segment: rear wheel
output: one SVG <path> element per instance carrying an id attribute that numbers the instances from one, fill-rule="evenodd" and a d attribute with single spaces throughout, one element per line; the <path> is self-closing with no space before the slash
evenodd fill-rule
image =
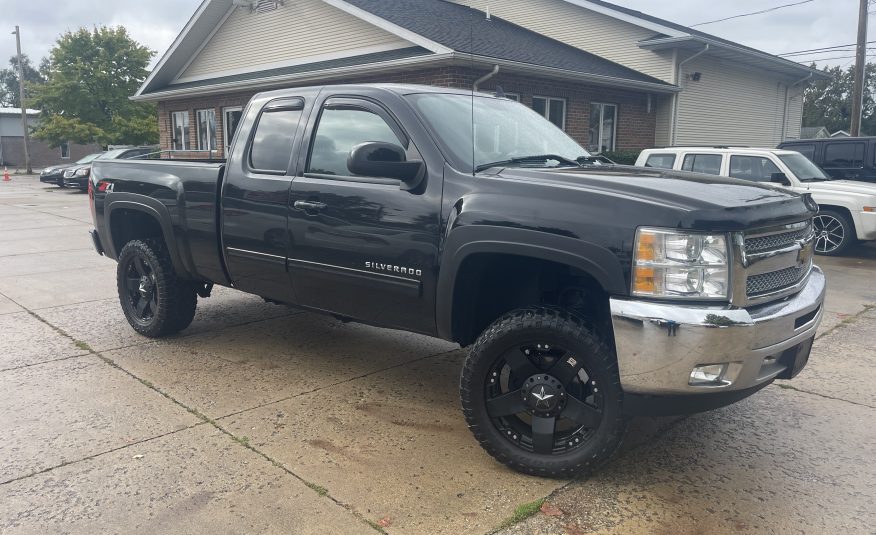
<path id="1" fill-rule="evenodd" d="M 813 223 L 815 234 L 815 252 L 820 255 L 833 256 L 841 255 L 856 239 L 854 226 L 843 213 L 832 210 L 821 210 L 814 218 Z"/>
<path id="2" fill-rule="evenodd" d="M 146 336 L 156 338 L 176 333 L 189 325 L 194 317 L 197 303 L 197 286 L 192 282 L 178 279 L 173 269 L 167 250 L 163 243 L 157 240 L 140 241 L 136 240 L 126 244 L 121 251 L 117 268 L 117 283 L 120 302 L 127 321 L 138 332 Z"/>
<path id="3" fill-rule="evenodd" d="M 499 319 L 485 331 L 471 349 L 461 376 L 461 395 L 464 414 L 472 432 L 489 454 L 515 470 L 534 475 L 563 478 L 587 474 L 610 458 L 621 442 L 626 423 L 622 415 L 622 395 L 613 351 L 593 333 L 579 317 L 561 310 L 542 308 L 527 308 L 514 311 Z"/>

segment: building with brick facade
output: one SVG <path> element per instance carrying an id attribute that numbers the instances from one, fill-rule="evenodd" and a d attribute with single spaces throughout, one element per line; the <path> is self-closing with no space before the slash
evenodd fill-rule
<path id="1" fill-rule="evenodd" d="M 823 74 L 789 61 L 656 18 L 596 0 L 509 0 L 491 3 L 478 0 L 205 0 L 133 99 L 157 102 L 161 147 L 191 156 L 223 157 L 243 109 L 253 93 L 269 89 L 322 84 L 376 82 L 415 83 L 493 92 L 499 90 L 542 114 L 594 153 L 630 150 L 673 144 L 737 144 L 773 146 L 787 138 L 799 138 L 804 84 Z"/>
<path id="2" fill-rule="evenodd" d="M 21 110 L 17 108 L 0 108 L 0 165 L 14 169 L 25 168 L 24 139 L 21 118 Z M 69 162 L 74 162 L 88 154 L 99 151 L 99 145 L 83 145 L 68 143 L 60 147 L 52 147 L 46 142 L 35 139 L 31 136 L 29 140 L 29 154 L 32 167 L 37 169 Z M 39 123 L 39 110 L 28 110 L 28 125 L 31 129 Z"/>

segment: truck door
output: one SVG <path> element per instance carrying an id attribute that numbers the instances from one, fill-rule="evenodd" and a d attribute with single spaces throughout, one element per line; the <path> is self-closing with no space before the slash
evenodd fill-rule
<path id="1" fill-rule="evenodd" d="M 252 125 L 249 139 L 238 139 L 230 156 L 222 193 L 222 244 L 228 270 L 235 288 L 251 293 L 285 302 L 294 302 L 294 297 L 286 270 L 287 234 L 287 208 L 292 175 L 289 170 L 293 160 L 294 145 L 305 102 L 303 98 L 285 98 L 268 102 L 263 107 L 253 103 L 248 111 L 247 124 Z"/>
<path id="2" fill-rule="evenodd" d="M 299 156 L 299 173 L 292 185 L 289 209 L 290 246 L 288 265 L 300 304 L 372 323 L 434 334 L 435 297 L 442 176 L 442 165 L 427 166 L 427 180 L 423 186 L 412 191 L 401 189 L 399 182 L 388 178 L 356 176 L 347 168 L 347 158 L 355 144 L 373 141 L 388 142 L 404 147 L 408 161 L 424 159 L 410 136 L 384 107 L 364 98 L 324 98 L 320 108 L 312 113 L 305 136 L 309 148 Z"/>

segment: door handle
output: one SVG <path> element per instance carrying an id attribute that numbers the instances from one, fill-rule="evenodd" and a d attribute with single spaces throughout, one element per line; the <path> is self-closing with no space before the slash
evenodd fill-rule
<path id="1" fill-rule="evenodd" d="M 326 208 L 327 205 L 324 203 L 316 201 L 302 201 L 300 200 L 293 203 L 293 207 L 298 210 L 302 210 L 306 212 L 318 212 Z"/>

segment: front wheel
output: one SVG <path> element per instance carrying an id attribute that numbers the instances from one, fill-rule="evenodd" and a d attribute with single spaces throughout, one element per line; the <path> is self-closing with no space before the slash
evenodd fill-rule
<path id="1" fill-rule="evenodd" d="M 489 454 L 513 469 L 533 475 L 565 478 L 587 474 L 609 459 L 620 445 L 626 426 L 622 413 L 622 392 L 613 351 L 578 317 L 565 311 L 540 307 L 515 310 L 493 323 L 473 345 L 461 374 L 461 396 L 464 415 L 475 437 Z"/>
<path id="2" fill-rule="evenodd" d="M 139 333 L 147 337 L 157 338 L 176 333 L 189 325 L 194 317 L 197 303 L 197 288 L 194 283 L 179 279 L 176 275 L 166 248 L 159 240 L 135 241 L 126 244 L 119 255 L 117 270 L 117 283 L 120 302 L 127 321 Z"/>

